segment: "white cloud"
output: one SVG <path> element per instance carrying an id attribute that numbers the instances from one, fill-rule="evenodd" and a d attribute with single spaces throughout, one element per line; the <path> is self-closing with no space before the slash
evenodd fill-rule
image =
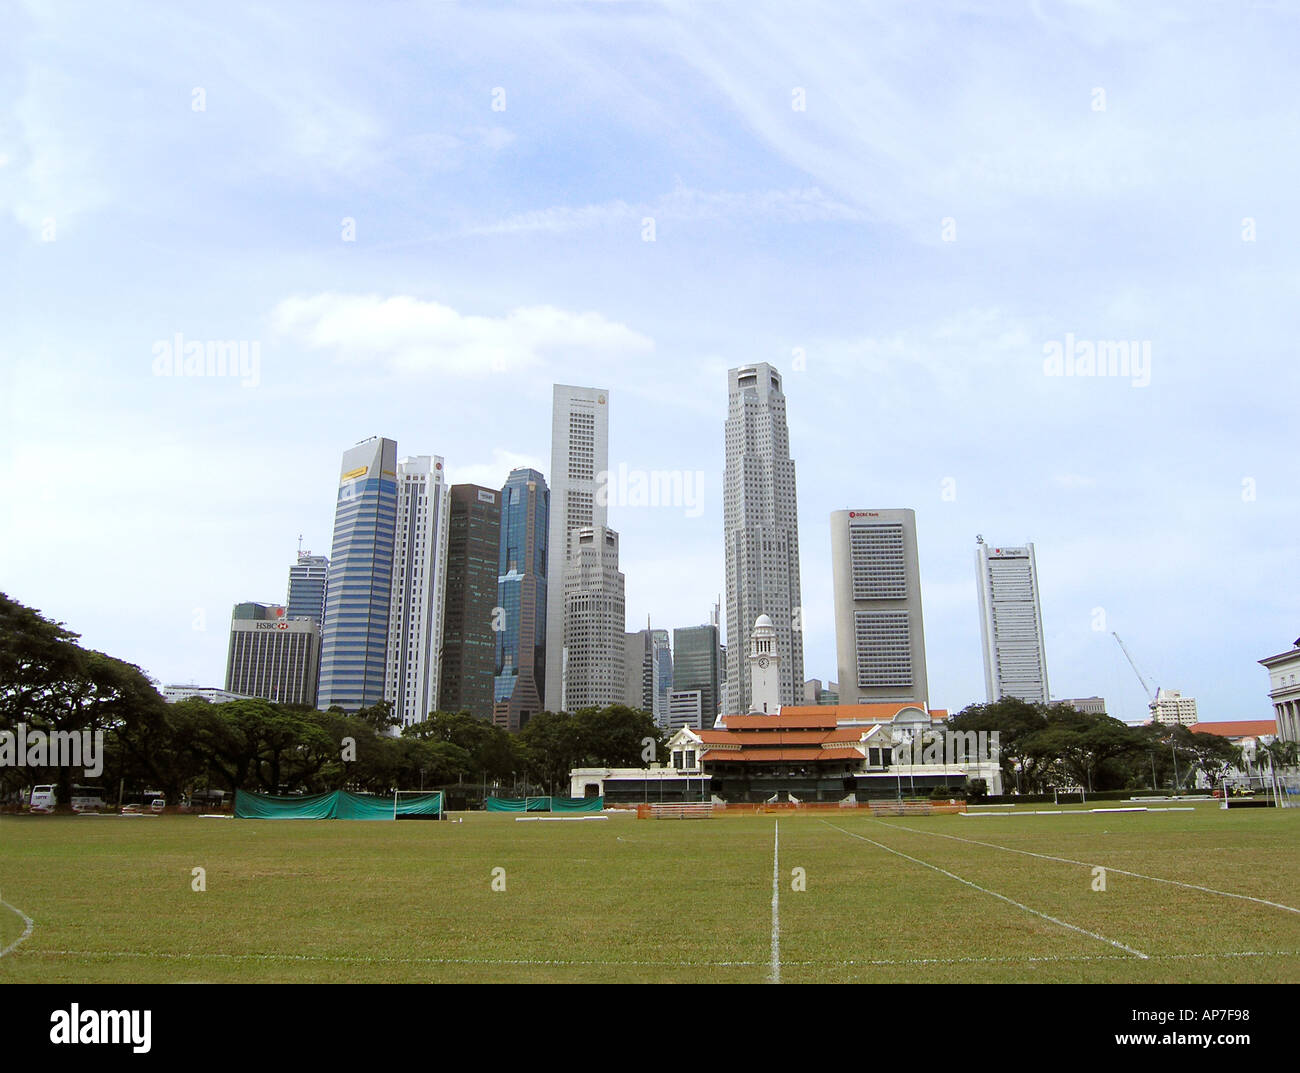
<path id="1" fill-rule="evenodd" d="M 501 317 L 462 314 L 447 306 L 406 295 L 388 297 L 326 293 L 285 299 L 270 313 L 273 331 L 312 350 L 334 351 L 340 361 L 379 361 L 396 373 L 421 374 L 431 373 L 470 377 L 510 373 L 540 365 L 550 353 L 575 350 L 621 357 L 650 353 L 654 346 L 652 339 L 594 312 L 575 313 L 550 306 L 520 307 Z"/>

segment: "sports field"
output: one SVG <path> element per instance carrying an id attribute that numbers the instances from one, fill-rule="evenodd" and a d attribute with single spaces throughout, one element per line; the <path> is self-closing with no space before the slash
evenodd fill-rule
<path id="1" fill-rule="evenodd" d="M 710 820 L 653 821 L 621 816 L 601 821 L 517 822 L 514 816 L 470 814 L 461 822 L 213 821 L 191 817 L 0 818 L 0 982 L 300 981 L 749 982 L 1300 981 L 1300 810 L 1222 810 L 1204 804 L 1189 812 L 874 818 L 860 814 L 731 815 Z M 205 869 L 206 892 L 193 891 L 193 869 Z M 796 890 L 796 868 L 804 871 L 806 890 Z"/>

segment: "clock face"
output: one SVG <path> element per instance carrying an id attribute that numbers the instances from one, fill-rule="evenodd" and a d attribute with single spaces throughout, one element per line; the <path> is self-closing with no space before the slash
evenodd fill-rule
<path id="1" fill-rule="evenodd" d="M 765 668 L 769 665 L 769 660 L 765 657 L 761 657 L 758 661 L 759 668 Z"/>

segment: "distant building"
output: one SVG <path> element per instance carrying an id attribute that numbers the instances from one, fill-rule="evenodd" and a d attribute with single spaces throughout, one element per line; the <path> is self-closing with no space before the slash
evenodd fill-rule
<path id="1" fill-rule="evenodd" d="M 1107 715 L 1106 703 L 1103 697 L 1095 697 L 1064 699 L 1052 703 L 1069 705 L 1081 713 L 1096 715 Z"/>
<path id="2" fill-rule="evenodd" d="M 495 609 L 498 605 L 498 570 L 501 536 L 501 492 L 471 484 L 452 485 L 449 491 L 448 543 L 444 627 L 440 674 L 439 708 L 451 712 L 467 711 L 478 718 L 489 722 L 493 718 L 497 639 Z"/>
<path id="3" fill-rule="evenodd" d="M 1268 670 L 1270 689 L 1269 696 L 1274 709 L 1278 736 L 1281 740 L 1300 743 L 1300 638 L 1293 649 L 1258 661 Z"/>
<path id="4" fill-rule="evenodd" d="M 551 505 L 549 523 L 549 549 L 546 638 L 545 703 L 547 710 L 559 711 L 565 708 L 565 682 L 566 594 L 569 584 L 566 568 L 575 546 L 569 538 L 575 530 L 606 529 L 608 513 L 602 487 L 609 468 L 608 442 L 609 398 L 607 389 L 554 385 L 551 470 Z M 622 633 L 626 625 L 620 620 L 618 630 L 620 635 L 619 656 L 620 670 L 618 692 L 621 698 Z M 587 695 L 590 683 L 575 686 L 574 696 Z"/>
<path id="5" fill-rule="evenodd" d="M 569 554 L 566 565 L 563 610 L 563 710 L 571 712 L 622 703 L 625 696 L 625 577 L 618 571 L 619 555 L 618 533 L 602 526 L 577 528 L 569 533 Z"/>
<path id="6" fill-rule="evenodd" d="M 925 707 L 929 700 L 915 514 L 911 509 L 879 510 L 842 510 L 831 514 L 831 543 L 840 701 L 846 704 L 869 702 L 909 702 Z"/>
<path id="7" fill-rule="evenodd" d="M 495 634 L 494 723 L 515 732 L 543 710 L 545 690 L 548 596 L 548 548 L 551 498 L 546 480 L 539 471 L 519 467 L 511 472 L 501 493 L 501 531 L 498 562 L 497 597 L 503 620 Z"/>
<path id="8" fill-rule="evenodd" d="M 666 729 L 674 731 L 687 727 L 698 729 L 705 728 L 702 700 L 702 692 L 698 689 L 690 690 L 674 690 L 669 693 L 668 712 L 666 722 Z M 713 721 L 711 717 L 706 725 L 711 728 Z"/>
<path id="9" fill-rule="evenodd" d="M 439 705 L 448 552 L 449 500 L 441 456 L 416 456 L 401 459 L 397 464 L 397 504 L 384 698 L 393 705 L 393 714 L 403 726 L 424 722 Z"/>
<path id="10" fill-rule="evenodd" d="M 163 688 L 162 697 L 166 703 L 176 703 L 192 699 L 199 699 L 215 704 L 257 698 L 216 687 L 202 687 L 194 685 L 168 685 Z"/>
<path id="11" fill-rule="evenodd" d="M 654 701 L 654 660 L 649 628 L 640 631 L 624 633 L 624 704 L 631 708 L 644 711 L 653 715 Z"/>
<path id="12" fill-rule="evenodd" d="M 288 619 L 309 618 L 316 622 L 318 629 L 323 628 L 327 588 L 329 560 L 326 556 L 314 556 L 309 553 L 300 553 L 295 565 L 290 567 L 286 612 Z"/>
<path id="13" fill-rule="evenodd" d="M 806 705 L 840 705 L 840 696 L 838 684 L 830 681 L 824 688 L 822 681 L 817 678 L 804 683 L 801 704 Z"/>
<path id="14" fill-rule="evenodd" d="M 1225 738 L 1234 744 L 1239 744 L 1248 739 L 1258 740 L 1263 739 L 1270 741 L 1279 737 L 1277 720 L 1243 720 L 1241 721 L 1219 721 L 1192 724 L 1189 728 L 1192 733 L 1210 734 Z"/>
<path id="15" fill-rule="evenodd" d="M 990 704 L 1008 695 L 1031 703 L 1049 703 L 1049 693 L 1039 587 L 1033 543 L 1015 547 L 992 547 L 977 537 L 976 559 L 977 581 L 987 700 Z"/>
<path id="16" fill-rule="evenodd" d="M 289 619 L 283 606 L 244 603 L 236 605 L 231 624 L 225 687 L 230 694 L 265 699 L 281 704 L 314 707 L 316 703 L 321 640 L 318 626 L 312 618 Z"/>
<path id="17" fill-rule="evenodd" d="M 669 697 L 674 684 L 673 658 L 668 630 L 654 629 L 650 631 L 653 660 L 653 706 L 652 714 L 657 725 L 664 728 L 668 725 Z"/>
<path id="18" fill-rule="evenodd" d="M 750 714 L 775 715 L 781 710 L 782 682 L 779 634 L 770 617 L 764 614 L 759 616 L 751 633 L 750 652 Z"/>
<path id="19" fill-rule="evenodd" d="M 726 579 L 727 682 L 731 704 L 747 712 L 751 706 L 747 639 L 753 624 L 760 615 L 767 614 L 775 627 L 781 677 L 778 703 L 793 704 L 804 672 L 798 518 L 795 465 L 790 453 L 785 397 L 780 374 L 770 365 L 762 362 L 728 370 L 729 405 L 725 427 L 724 528 Z"/>
<path id="20" fill-rule="evenodd" d="M 344 452 L 340 474 L 327 590 L 317 705 L 325 710 L 334 705 L 353 712 L 384 700 L 397 506 L 396 442 L 375 436 Z"/>
<path id="21" fill-rule="evenodd" d="M 1165 725 L 1179 725 L 1190 726 L 1198 722 L 1196 700 L 1190 697 L 1184 697 L 1178 690 L 1169 690 L 1161 688 L 1157 690 L 1156 698 L 1151 708 L 1155 722 Z"/>
<path id="22" fill-rule="evenodd" d="M 701 695 L 701 710 L 707 721 L 704 725 L 711 727 L 720 710 L 722 686 L 725 674 L 725 655 L 719 640 L 719 629 L 716 623 L 694 627 L 678 628 L 673 631 L 673 690 L 699 691 Z"/>

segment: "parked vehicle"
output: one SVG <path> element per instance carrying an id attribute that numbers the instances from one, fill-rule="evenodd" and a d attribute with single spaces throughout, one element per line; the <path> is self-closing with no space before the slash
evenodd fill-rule
<path id="1" fill-rule="evenodd" d="M 74 785 L 72 789 L 71 806 L 74 812 L 98 812 L 105 807 L 102 790 L 98 787 Z"/>
<path id="2" fill-rule="evenodd" d="M 33 785 L 30 800 L 30 809 L 33 814 L 48 814 L 53 812 L 57 801 L 55 785 Z"/>

